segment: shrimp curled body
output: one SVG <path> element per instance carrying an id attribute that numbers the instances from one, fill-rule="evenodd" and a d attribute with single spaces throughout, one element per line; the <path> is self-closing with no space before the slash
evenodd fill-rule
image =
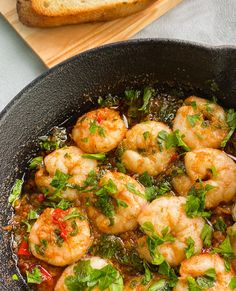
<path id="1" fill-rule="evenodd" d="M 228 291 L 233 290 L 229 286 L 230 281 L 234 277 L 234 273 L 232 270 L 228 272 L 226 271 L 224 261 L 219 255 L 215 254 L 201 254 L 192 257 L 189 259 L 182 262 L 180 269 L 180 274 L 181 276 L 176 286 L 173 290 L 176 291 L 185 291 L 189 290 L 187 280 L 188 277 L 192 277 L 194 278 L 204 276 L 206 272 L 210 269 L 214 269 L 216 274 L 216 280 L 213 287 L 207 288 L 203 290 L 210 291 L 216 291 L 221 290 Z"/>
<path id="2" fill-rule="evenodd" d="M 62 274 L 57 283 L 54 290 L 57 291 L 67 291 L 72 290 L 67 286 L 71 284 L 68 284 L 69 279 L 74 278 L 74 282 L 75 281 L 77 280 L 76 275 L 76 271 L 81 268 L 82 268 L 83 264 L 83 262 L 88 262 L 89 260 L 90 266 L 93 270 L 99 270 L 109 265 L 109 263 L 105 260 L 98 257 L 91 257 L 80 261 L 74 264 L 67 267 Z M 89 282 L 88 286 L 93 286 L 85 288 L 83 283 L 85 282 L 86 278 L 84 277 L 80 278 L 82 279 L 80 284 L 82 284 L 82 285 L 81 289 L 77 284 L 77 289 L 75 290 L 84 290 L 89 291 L 87 290 L 99 291 L 104 290 L 102 291 L 117 290 L 122 290 L 119 288 L 120 289 L 115 289 L 117 283 L 119 283 L 120 287 L 123 285 L 121 276 L 120 276 L 119 272 L 114 268 L 114 270 L 116 270 L 116 277 L 113 282 L 111 280 L 111 285 L 107 287 L 109 288 L 104 289 L 100 289 L 98 285 L 94 285 L 93 278 L 92 276 L 91 281 L 93 282 Z M 81 269 L 80 272 L 87 272 L 82 269 Z"/>
<path id="3" fill-rule="evenodd" d="M 86 179 L 88 175 L 91 171 L 96 170 L 97 165 L 97 161 L 85 158 L 82 157 L 83 153 L 80 149 L 74 146 L 71 146 L 63 148 L 54 151 L 45 157 L 44 160 L 45 168 L 41 167 L 35 174 L 35 181 L 37 186 L 41 189 L 46 189 L 52 193 L 56 190 L 50 185 L 55 174 L 57 170 L 65 174 L 69 174 L 68 184 L 81 186 Z M 74 200 L 78 197 L 78 193 L 76 189 L 66 188 L 61 191 L 63 197 L 70 200 Z"/>
<path id="4" fill-rule="evenodd" d="M 187 241 L 190 237 L 194 242 L 194 253 L 197 253 L 201 251 L 203 245 L 200 237 L 202 229 L 204 225 L 204 221 L 201 217 L 195 218 L 187 218 L 184 207 L 187 200 L 183 197 L 166 196 L 154 200 L 148 205 L 144 209 L 139 216 L 138 221 L 141 227 L 146 223 L 152 223 L 155 232 L 158 236 L 162 237 L 163 230 L 167 229 L 169 233 L 173 236 L 175 240 L 171 242 L 165 242 L 157 247 L 156 251 L 160 253 L 170 265 L 175 266 L 179 264 L 186 258 L 185 254 L 185 250 L 187 246 Z M 138 243 L 138 251 L 142 258 L 144 258 L 150 262 L 152 262 L 152 258 L 147 247 L 146 238 L 142 237 Z M 145 231 L 148 236 L 150 234 L 146 231 Z"/>
<path id="5" fill-rule="evenodd" d="M 178 176 L 173 179 L 172 183 L 176 191 L 181 195 L 186 196 L 189 190 L 193 184 L 197 181 L 201 179 L 202 180 L 201 184 L 204 186 L 208 184 L 214 187 L 206 193 L 206 208 L 210 208 L 215 207 L 221 202 L 228 202 L 233 199 L 236 193 L 236 165 L 232 159 L 226 155 L 226 153 L 216 149 L 205 148 L 203 149 L 197 149 L 187 153 L 185 156 L 185 162 L 186 174 Z"/>
<path id="6" fill-rule="evenodd" d="M 101 108 L 96 110 L 88 112 L 79 118 L 75 126 L 72 131 L 72 138 L 81 149 L 88 153 L 94 153 L 107 152 L 117 147 L 124 137 L 127 129 L 124 122 L 121 118 L 118 112 L 114 110 L 106 108 Z"/>
<path id="7" fill-rule="evenodd" d="M 95 223 L 101 232 L 116 234 L 120 233 L 135 229 L 138 224 L 137 219 L 142 209 L 147 203 L 146 199 L 144 198 L 145 188 L 134 179 L 124 174 L 116 172 L 109 172 L 104 175 L 100 181 L 100 187 L 111 180 L 116 186 L 116 190 L 111 194 L 109 194 L 114 200 L 119 201 L 124 204 L 117 205 L 115 211 L 113 224 L 111 224 L 108 218 L 104 214 L 100 213 L 98 209 L 90 205 L 88 209 L 88 215 Z"/>
<path id="8" fill-rule="evenodd" d="M 208 100 L 193 96 L 191 96 L 185 100 L 185 105 L 179 108 L 173 123 L 173 130 L 179 130 L 183 133 L 185 137 L 183 139 L 186 144 L 192 149 L 207 147 L 214 148 L 219 148 L 223 140 L 226 136 L 229 131 L 228 126 L 226 122 L 226 115 L 224 109 L 220 106 L 209 101 Z"/>
<path id="9" fill-rule="evenodd" d="M 122 161 L 127 169 L 133 172 L 141 174 L 146 172 L 150 175 L 154 176 L 165 170 L 175 153 L 174 148 L 168 149 L 161 149 L 158 143 L 158 134 L 165 131 L 167 134 L 171 134 L 171 129 L 166 125 L 162 123 L 154 121 L 150 121 L 146 122 L 140 123 L 133 127 L 127 132 L 126 137 L 123 143 L 124 148 L 124 152 L 122 156 Z"/>
<path id="10" fill-rule="evenodd" d="M 85 254 L 92 243 L 92 237 L 91 237 L 89 224 L 84 213 L 83 214 L 79 208 L 71 208 L 65 211 L 57 209 L 46 208 L 34 224 L 30 232 L 29 239 L 30 250 L 34 256 L 50 264 L 57 266 L 64 266 L 73 263 L 81 258 Z M 72 215 L 71 219 L 69 215 Z"/>

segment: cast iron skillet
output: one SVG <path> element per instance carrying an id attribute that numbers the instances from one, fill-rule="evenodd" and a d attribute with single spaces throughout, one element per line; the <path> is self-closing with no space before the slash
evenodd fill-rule
<path id="1" fill-rule="evenodd" d="M 94 104 L 88 96 L 95 98 L 101 95 L 105 95 L 109 92 L 115 94 L 123 91 L 127 87 L 140 87 L 149 83 L 172 81 L 178 91 L 180 84 L 189 84 L 199 93 L 199 89 L 206 98 L 211 94 L 207 80 L 215 80 L 220 90 L 214 93 L 225 107 L 236 107 L 236 47 L 211 47 L 179 41 L 149 39 L 147 40 L 134 40 L 110 45 L 91 50 L 72 58 L 48 71 L 34 81 L 15 97 L 0 115 L 0 158 L 1 162 L 0 181 L 0 225 L 7 225 L 12 215 L 12 211 L 7 202 L 9 193 L 15 179 L 21 176 L 29 159 L 35 150 L 35 144 L 38 137 L 46 133 L 53 126 L 60 124 L 72 115 L 76 116 L 92 108 Z M 11 235 L 0 228 L 0 290 L 28 290 L 22 278 L 18 281 L 12 281 L 11 275 L 18 272 L 15 266 L 14 256 L 11 247 Z"/>

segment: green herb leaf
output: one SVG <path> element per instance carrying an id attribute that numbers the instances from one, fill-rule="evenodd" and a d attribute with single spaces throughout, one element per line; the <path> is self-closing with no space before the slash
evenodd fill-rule
<path id="1" fill-rule="evenodd" d="M 125 174 L 126 173 L 126 169 L 124 164 L 121 162 L 117 162 L 116 165 L 118 171 Z"/>
<path id="2" fill-rule="evenodd" d="M 227 227 L 227 226 L 224 221 L 220 216 L 214 224 L 214 228 L 219 231 L 224 232 L 225 232 L 225 231 Z"/>
<path id="3" fill-rule="evenodd" d="M 217 178 L 218 175 L 216 167 L 213 165 L 210 169 L 211 173 L 212 171 L 213 178 Z"/>
<path id="4" fill-rule="evenodd" d="M 161 279 L 156 282 L 150 285 L 148 289 L 146 290 L 149 291 L 165 291 L 169 290 L 168 285 L 168 281 L 165 279 Z"/>
<path id="5" fill-rule="evenodd" d="M 134 194 L 143 198 L 146 199 L 146 197 L 145 193 L 142 193 L 136 189 L 135 185 L 132 183 L 128 182 L 126 185 L 127 190 Z"/>
<path id="6" fill-rule="evenodd" d="M 147 113 L 149 109 L 149 102 L 153 94 L 154 90 L 148 87 L 146 87 L 145 89 L 144 87 L 143 100 L 143 104 L 141 108 L 138 109 L 141 111 L 145 111 L 143 112 Z"/>
<path id="7" fill-rule="evenodd" d="M 56 188 L 56 191 L 54 193 L 54 197 L 61 197 L 61 190 L 62 190 L 68 186 L 68 181 L 71 176 L 68 174 L 66 174 L 58 170 L 56 170 L 55 174 L 50 184 L 52 187 Z"/>
<path id="8" fill-rule="evenodd" d="M 146 187 L 151 187 L 153 184 L 153 178 L 146 172 L 144 172 L 144 173 L 140 175 L 138 179 L 140 183 L 144 185 Z"/>
<path id="9" fill-rule="evenodd" d="M 165 260 L 159 267 L 158 273 L 167 277 L 168 279 L 168 287 L 174 287 L 176 284 L 178 280 L 178 276 L 176 274 L 174 269 L 170 267 L 170 266 Z"/>
<path id="10" fill-rule="evenodd" d="M 37 284 L 41 284 L 43 280 L 42 275 L 39 269 L 40 268 L 35 267 L 31 272 L 27 271 L 26 272 L 27 279 L 27 283 Z"/>
<path id="11" fill-rule="evenodd" d="M 95 160 L 104 161 L 102 160 L 106 159 L 106 155 L 103 153 L 99 153 L 97 154 L 86 154 L 80 155 L 84 158 L 86 158 Z"/>
<path id="12" fill-rule="evenodd" d="M 172 133 L 169 134 L 165 131 L 163 130 L 159 132 L 157 138 L 157 142 L 160 148 L 160 151 L 163 151 L 164 148 L 169 149 L 173 147 L 180 147 L 185 151 L 190 151 L 190 149 L 183 140 L 184 136 L 184 135 L 181 134 L 179 130 L 177 130 Z"/>
<path id="13" fill-rule="evenodd" d="M 144 267 L 145 271 L 144 277 L 143 277 L 141 282 L 143 285 L 147 285 L 151 280 L 153 276 L 146 263 L 144 263 Z"/>
<path id="14" fill-rule="evenodd" d="M 187 247 L 185 249 L 185 254 L 187 259 L 188 259 L 192 256 L 194 255 L 194 247 L 195 243 L 193 239 L 190 237 L 189 237 L 186 242 L 187 243 Z"/>
<path id="15" fill-rule="evenodd" d="M 198 188 L 195 187 L 195 186 L 191 188 L 189 192 L 187 197 L 187 201 L 185 207 L 186 215 L 192 218 L 193 217 L 199 217 L 197 216 L 206 217 L 210 217 L 211 213 L 206 211 L 205 210 L 205 199 L 206 193 L 215 187 L 208 184 L 204 186 L 200 184 Z"/>
<path id="16" fill-rule="evenodd" d="M 188 115 L 187 118 L 188 122 L 190 123 L 191 127 L 194 127 L 196 124 L 198 120 L 199 122 L 200 118 L 200 114 L 196 114 L 192 115 Z"/>
<path id="17" fill-rule="evenodd" d="M 236 277 L 233 277 L 230 282 L 229 284 L 229 288 L 234 289 L 236 288 Z"/>
<path id="18" fill-rule="evenodd" d="M 118 207 L 119 206 L 120 207 L 127 208 L 128 206 L 128 204 L 122 200 L 118 199 L 116 199 Z"/>
<path id="19" fill-rule="evenodd" d="M 150 136 L 150 132 L 149 131 L 145 131 L 143 134 L 144 140 L 147 140 Z"/>
<path id="20" fill-rule="evenodd" d="M 43 158 L 42 156 L 39 156 L 34 158 L 30 161 L 29 168 L 30 170 L 35 169 L 37 169 L 41 164 L 42 166 Z"/>
<path id="21" fill-rule="evenodd" d="M 102 137 L 105 137 L 105 131 L 103 127 L 98 124 L 96 124 L 98 123 L 94 120 L 90 122 L 89 131 L 91 134 L 95 134 L 97 130 L 98 134 Z"/>
<path id="22" fill-rule="evenodd" d="M 221 254 L 224 258 L 229 259 L 229 258 L 233 258 L 235 257 L 234 254 L 231 244 L 230 239 L 231 238 L 227 235 L 224 241 L 220 244 L 218 248 L 215 248 L 213 249 L 213 253 L 217 253 Z"/>
<path id="23" fill-rule="evenodd" d="M 33 220 L 38 218 L 39 216 L 37 212 L 35 210 L 31 209 L 30 210 L 27 217 L 29 221 L 30 220 Z"/>
<path id="24" fill-rule="evenodd" d="M 208 269 L 204 275 L 205 276 L 200 276 L 196 278 L 196 282 L 198 285 L 200 287 L 204 289 L 208 289 L 213 287 L 216 279 L 216 274 L 215 269 L 211 268 L 212 269 Z"/>
<path id="25" fill-rule="evenodd" d="M 213 230 L 211 226 L 207 224 L 205 224 L 202 230 L 201 235 L 202 236 L 200 236 L 203 241 L 204 246 L 209 247 L 210 247 L 212 243 L 211 243 L 213 232 Z"/>
<path id="26" fill-rule="evenodd" d="M 67 136 L 66 129 L 62 127 L 54 127 L 48 136 L 43 136 L 39 137 L 39 145 L 42 151 L 51 151 L 62 147 L 65 146 L 65 143 L 67 139 Z"/>
<path id="27" fill-rule="evenodd" d="M 13 274 L 12 277 L 13 280 L 19 280 L 19 276 L 18 278 L 17 274 Z"/>
<path id="28" fill-rule="evenodd" d="M 191 104 L 192 107 L 195 111 L 197 109 L 197 105 L 196 101 L 192 101 Z"/>
<path id="29" fill-rule="evenodd" d="M 227 143 L 233 134 L 236 127 L 236 111 L 235 113 L 234 109 L 229 109 L 226 116 L 226 121 L 230 129 L 229 133 L 227 135 L 224 139 L 221 144 L 221 147 L 225 147 Z"/>
<path id="30" fill-rule="evenodd" d="M 74 268 L 74 275 L 66 277 L 64 282 L 66 286 L 69 291 L 81 290 L 86 290 L 97 286 L 100 290 L 104 290 L 108 289 L 111 291 L 123 291 L 123 281 L 121 276 L 117 270 L 113 266 L 109 264 L 100 269 L 96 269 L 92 268 L 90 264 L 90 259 L 85 261 L 81 261 L 76 264 Z"/>
<path id="31" fill-rule="evenodd" d="M 66 210 L 72 206 L 72 202 L 69 201 L 64 199 L 59 200 L 61 201 L 53 208 L 59 208 L 65 210 Z"/>
<path id="32" fill-rule="evenodd" d="M 85 216 L 80 213 L 79 213 L 77 209 L 73 210 L 70 214 L 66 215 L 63 219 L 64 221 L 75 218 L 78 218 L 82 221 L 86 219 Z"/>
<path id="33" fill-rule="evenodd" d="M 14 207 L 16 202 L 20 197 L 22 189 L 23 181 L 24 180 L 16 179 L 15 183 L 12 189 L 9 197 L 8 202 L 12 204 L 13 208 Z"/>
<path id="34" fill-rule="evenodd" d="M 203 290 L 197 283 L 194 278 L 190 276 L 191 277 L 187 277 L 187 279 L 189 291 L 203 291 Z"/>

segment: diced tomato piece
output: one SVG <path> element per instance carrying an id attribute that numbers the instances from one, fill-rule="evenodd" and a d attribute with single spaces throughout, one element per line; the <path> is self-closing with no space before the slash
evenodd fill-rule
<path id="1" fill-rule="evenodd" d="M 170 162 L 174 162 L 178 157 L 178 156 L 179 155 L 175 154 L 171 157 Z"/>
<path id="2" fill-rule="evenodd" d="M 29 250 L 29 246 L 27 241 L 23 240 L 20 245 L 19 247 L 18 254 L 19 255 L 26 256 L 30 256 L 31 254 Z"/>
<path id="3" fill-rule="evenodd" d="M 44 194 L 40 193 L 41 194 L 38 194 L 37 198 L 39 202 L 43 202 L 45 199 L 45 198 Z"/>

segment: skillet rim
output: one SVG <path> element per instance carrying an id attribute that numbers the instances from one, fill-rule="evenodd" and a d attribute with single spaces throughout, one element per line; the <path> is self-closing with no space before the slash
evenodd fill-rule
<path id="1" fill-rule="evenodd" d="M 172 43 L 178 45 L 180 45 L 197 48 L 209 51 L 220 51 L 218 52 L 227 51 L 236 51 L 236 45 L 219 45 L 215 46 L 204 43 L 197 42 L 179 39 L 159 38 L 150 38 L 140 39 L 136 38 L 138 39 L 134 39 L 128 40 L 115 42 L 110 44 L 107 44 L 90 49 L 73 56 L 66 60 L 61 62 L 53 67 L 48 69 L 33 80 L 16 94 L 0 112 L 0 126 L 1 128 L 1 123 L 3 119 L 7 116 L 8 112 L 12 109 L 15 104 L 19 102 L 24 94 L 25 93 L 32 88 L 42 80 L 49 75 L 77 59 L 85 57 L 89 54 L 93 54 L 107 49 L 109 50 L 115 48 L 137 45 L 146 43 L 147 45 L 155 43 Z"/>

